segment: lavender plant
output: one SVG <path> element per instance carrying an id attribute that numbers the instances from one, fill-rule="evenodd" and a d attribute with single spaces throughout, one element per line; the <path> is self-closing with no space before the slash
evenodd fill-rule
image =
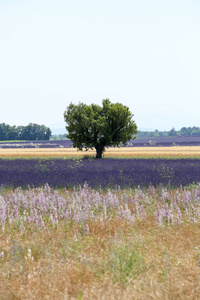
<path id="1" fill-rule="evenodd" d="M 79 225 L 80 233 L 82 229 L 85 236 L 89 236 L 90 232 L 89 222 L 96 220 L 103 221 L 117 217 L 122 220 L 129 222 L 133 224 L 137 221 L 143 221 L 153 214 L 155 221 L 159 226 L 168 225 L 178 225 L 184 222 L 198 222 L 200 218 L 200 184 L 191 190 L 184 188 L 177 189 L 175 193 L 165 188 L 161 189 L 159 198 L 154 198 L 155 190 L 152 185 L 145 191 L 140 188 L 133 190 L 120 190 L 122 189 L 104 191 L 92 189 L 86 182 L 82 188 L 75 188 L 71 191 L 65 189 L 61 192 L 52 188 L 47 184 L 42 188 L 38 188 L 23 190 L 20 188 L 15 189 L 8 193 L 4 193 L 4 196 L 0 196 L 0 220 L 1 230 L 4 232 L 7 226 L 16 228 L 17 230 L 24 231 L 28 227 L 33 225 L 38 230 L 47 229 L 47 227 L 56 228 L 58 222 L 62 221 L 69 222 L 73 221 Z"/>
<path id="2" fill-rule="evenodd" d="M 200 136 L 177 136 L 173 137 L 155 137 L 151 139 L 147 137 L 148 138 L 139 138 L 128 141 L 127 146 L 128 147 L 159 146 L 177 146 L 175 145 L 184 146 L 199 146 L 200 144 Z M 62 147 L 69 148 L 73 147 L 71 140 L 50 140 L 48 141 L 30 141 L 20 142 L 22 141 L 14 142 L 9 141 L 7 142 L 1 142 L 1 148 L 34 148 L 35 146 L 41 148 L 58 148 Z"/>
<path id="3" fill-rule="evenodd" d="M 155 187 L 160 185 L 167 186 L 176 187 L 185 186 L 190 184 L 199 182 L 200 174 L 200 160 L 188 159 L 164 160 L 166 159 L 105 159 L 101 161 L 86 159 L 48 159 L 44 160 L 38 159 L 24 159 L 8 160 L 0 159 L 0 186 L 5 187 L 24 187 L 22 188 L 43 186 L 47 183 L 53 188 L 71 188 L 81 186 L 87 181 L 92 188 L 117 188 L 118 185 L 122 188 L 133 188 L 138 186 L 147 187 L 151 184 Z"/>

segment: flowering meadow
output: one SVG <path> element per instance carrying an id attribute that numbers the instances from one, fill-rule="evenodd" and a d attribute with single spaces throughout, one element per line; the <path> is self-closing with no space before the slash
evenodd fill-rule
<path id="1" fill-rule="evenodd" d="M 200 184 L 195 184 L 185 187 L 173 189 L 162 186 L 155 187 L 151 184 L 147 188 L 121 189 L 118 185 L 117 189 L 92 189 L 86 182 L 82 187 L 70 189 L 53 189 L 47 183 L 43 187 L 23 189 L 19 187 L 15 189 L 0 188 L 0 299 L 200 299 L 200 241 L 199 237 L 200 221 Z"/>

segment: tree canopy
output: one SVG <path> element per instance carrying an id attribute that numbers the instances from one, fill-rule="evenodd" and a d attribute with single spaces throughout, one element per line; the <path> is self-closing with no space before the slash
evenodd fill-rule
<path id="1" fill-rule="evenodd" d="M 102 100 L 102 107 L 95 104 L 87 105 L 83 103 L 79 103 L 78 105 L 70 104 L 64 113 L 64 118 L 67 124 L 66 128 L 68 133 L 67 136 L 72 142 L 74 147 L 78 148 L 80 150 L 87 149 L 85 150 L 96 148 L 96 158 L 101 158 L 104 151 L 106 147 L 113 146 L 119 146 L 121 142 L 124 146 L 131 139 L 135 138 L 133 135 L 138 133 L 136 123 L 131 119 L 134 115 L 130 112 L 129 108 L 119 103 L 111 103 L 109 99 L 104 99 L 106 100 Z"/>
<path id="2" fill-rule="evenodd" d="M 41 125 L 30 123 L 26 126 L 11 126 L 7 124 L 1 122 L 0 127 L 0 139 L 1 141 L 8 140 L 49 140 L 49 139 L 51 135 L 51 130 L 43 125 Z"/>

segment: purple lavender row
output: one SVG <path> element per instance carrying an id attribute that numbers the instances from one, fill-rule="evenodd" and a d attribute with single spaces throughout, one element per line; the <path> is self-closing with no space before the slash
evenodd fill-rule
<path id="1" fill-rule="evenodd" d="M 0 148 L 70 148 L 74 146 L 70 140 L 57 140 L 55 141 L 36 141 L 12 142 L 4 142 L 0 143 Z"/>
<path id="2" fill-rule="evenodd" d="M 104 159 L 100 160 L 90 159 L 75 160 L 65 159 L 18 159 L 14 160 L 0 159 L 0 185 L 8 187 L 37 187 L 42 186 L 47 183 L 54 188 L 72 188 L 75 186 L 82 186 L 86 180 L 92 188 L 114 188 L 119 185 L 122 188 L 130 187 L 131 188 L 139 186 L 148 187 L 150 183 L 155 186 L 161 185 L 170 185 L 173 187 L 185 186 L 194 182 L 200 182 L 200 160 L 196 159 L 178 159 L 174 160 L 156 159 Z"/>
<path id="3" fill-rule="evenodd" d="M 131 140 L 127 143 L 127 147 L 134 147 L 165 146 L 200 146 L 200 136 L 179 136 L 175 137 L 165 137 L 143 138 L 139 138 L 132 140 Z M 0 147 L 3 148 L 61 148 L 66 147 L 64 148 L 69 148 L 73 147 L 72 142 L 69 140 L 58 140 L 54 141 L 49 140 L 51 141 L 37 141 L 15 142 L 8 142 L 0 143 Z"/>

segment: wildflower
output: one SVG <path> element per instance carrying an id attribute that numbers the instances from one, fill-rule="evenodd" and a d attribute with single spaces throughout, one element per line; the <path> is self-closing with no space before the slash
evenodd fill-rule
<path id="1" fill-rule="evenodd" d="M 31 248 L 28 248 L 28 258 L 31 259 Z"/>
<path id="2" fill-rule="evenodd" d="M 32 257 L 31 252 L 31 248 L 28 248 L 28 252 L 27 256 L 25 256 L 26 261 L 28 259 L 33 261 L 34 258 Z"/>
<path id="3" fill-rule="evenodd" d="M 86 224 L 85 233 L 85 235 L 89 235 L 89 226 L 90 225 Z"/>
<path id="4" fill-rule="evenodd" d="M 117 237 L 117 233 L 115 232 L 113 239 L 113 243 L 115 241 Z"/>
<path id="5" fill-rule="evenodd" d="M 3 250 L 0 254 L 0 258 L 3 258 L 4 256 L 4 252 Z"/>
<path id="6" fill-rule="evenodd" d="M 78 231 L 77 229 L 74 235 L 74 241 L 77 242 L 78 241 L 77 234 L 78 236 Z"/>

